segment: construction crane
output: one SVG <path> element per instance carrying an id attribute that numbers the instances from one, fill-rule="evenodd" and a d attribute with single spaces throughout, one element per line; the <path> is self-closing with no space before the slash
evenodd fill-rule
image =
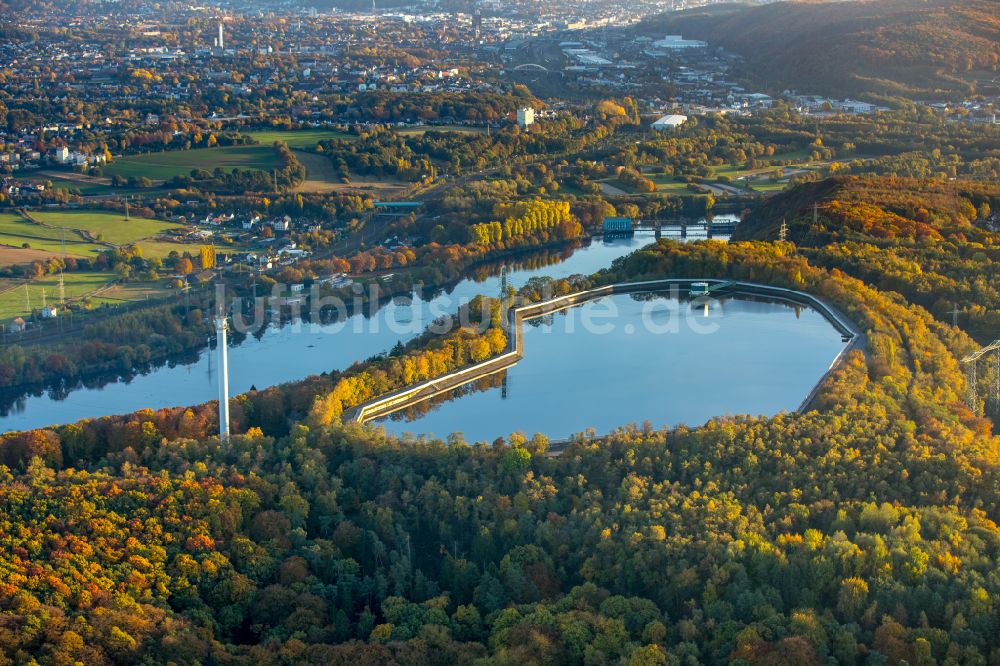
<path id="1" fill-rule="evenodd" d="M 993 380 L 992 401 L 995 409 L 1000 410 L 1000 340 L 995 340 L 990 344 L 964 357 L 961 362 L 966 367 L 967 377 L 967 393 L 966 400 L 968 405 L 974 412 L 978 412 L 979 403 L 978 396 L 978 387 L 977 366 L 979 361 L 991 353 L 994 355 L 995 370 Z"/>

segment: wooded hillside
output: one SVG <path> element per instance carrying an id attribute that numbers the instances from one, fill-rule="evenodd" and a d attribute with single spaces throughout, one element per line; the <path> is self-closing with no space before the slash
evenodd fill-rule
<path id="1" fill-rule="evenodd" d="M 959 324 L 983 344 L 997 338 L 1000 331 L 1000 240 L 988 228 L 998 223 L 1000 207 L 1000 185 L 971 181 L 924 180 L 889 177 L 845 177 L 806 184 L 775 197 L 750 215 L 737 231 L 736 239 L 776 239 L 783 219 L 788 225 L 788 236 L 812 262 L 852 274 L 885 291 L 894 291 L 932 311 L 939 319 L 951 321 L 957 311 Z"/>
<path id="2" fill-rule="evenodd" d="M 679 33 L 735 52 L 746 58 L 742 73 L 777 92 L 789 87 L 800 92 L 841 96 L 864 95 L 926 99 L 952 94 L 969 94 L 995 77 L 1000 61 L 1000 11 L 991 0 L 876 0 L 855 2 L 781 2 L 760 6 L 726 5 L 661 16 L 646 22 L 647 34 Z"/>

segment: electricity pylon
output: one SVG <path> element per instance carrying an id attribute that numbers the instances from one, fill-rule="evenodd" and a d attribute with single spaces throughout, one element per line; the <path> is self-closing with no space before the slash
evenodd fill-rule
<path id="1" fill-rule="evenodd" d="M 993 389 L 991 399 L 995 408 L 1000 408 L 1000 340 L 996 340 L 989 345 L 964 357 L 961 362 L 966 366 L 967 380 L 967 392 L 966 399 L 968 406 L 977 414 L 979 410 L 977 365 L 979 360 L 993 353 L 995 357 L 995 375 L 993 379 Z"/>
<path id="2" fill-rule="evenodd" d="M 958 328 L 958 317 L 962 312 L 959 308 L 958 304 L 955 304 L 954 309 L 946 314 L 952 314 L 952 323 L 953 327 Z"/>

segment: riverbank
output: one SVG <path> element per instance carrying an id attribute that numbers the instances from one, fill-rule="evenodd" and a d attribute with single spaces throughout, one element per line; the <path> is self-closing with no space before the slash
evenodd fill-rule
<path id="1" fill-rule="evenodd" d="M 363 362 L 417 336 L 439 314 L 453 311 L 478 294 L 497 295 L 501 260 L 507 266 L 509 284 L 519 287 L 534 277 L 564 278 L 574 274 L 589 275 L 612 264 L 618 258 L 653 242 L 652 231 L 642 231 L 632 238 L 563 243 L 538 251 L 508 251 L 490 261 L 480 261 L 464 269 L 465 279 L 424 286 L 416 293 L 411 283 L 381 282 L 378 309 L 361 293 L 362 307 L 356 310 L 353 295 L 345 300 L 344 317 L 315 318 L 303 299 L 302 317 L 291 322 L 286 308 L 282 326 L 271 325 L 254 333 L 230 349 L 230 384 L 232 395 L 303 380 L 312 375 L 344 369 Z M 191 348 L 151 366 L 150 373 L 133 375 L 118 371 L 74 381 L 72 385 L 35 384 L 25 391 L 6 394 L 8 410 L 0 420 L 3 431 L 25 430 L 46 426 L 57 421 L 66 422 L 132 412 L 144 408 L 159 409 L 210 402 L 216 394 L 214 361 L 207 332 Z"/>

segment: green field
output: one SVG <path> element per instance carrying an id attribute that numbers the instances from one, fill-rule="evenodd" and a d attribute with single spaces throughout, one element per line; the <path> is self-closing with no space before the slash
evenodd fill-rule
<path id="1" fill-rule="evenodd" d="M 65 247 L 65 254 L 72 256 L 85 257 L 105 249 L 100 245 L 83 240 L 78 234 L 70 230 L 64 231 L 44 227 L 30 222 L 16 214 L 2 213 L 0 217 L 0 244 L 21 247 L 25 242 L 33 249 L 62 254 Z"/>
<path id="2" fill-rule="evenodd" d="M 264 130 L 247 133 L 262 145 L 271 146 L 276 141 L 284 141 L 291 149 L 313 149 L 319 141 L 338 139 L 352 140 L 357 137 L 339 131 L 326 129 L 305 129 L 303 130 Z"/>
<path id="3" fill-rule="evenodd" d="M 27 284 L 27 300 L 25 287 L 22 285 L 0 293 L 0 320 L 5 321 L 28 314 L 27 306 L 29 302 L 33 310 L 39 309 L 42 304 L 43 290 L 47 304 L 57 304 L 59 299 L 59 275 L 50 275 Z M 88 272 L 67 272 L 64 277 L 65 293 L 67 300 L 83 297 L 109 284 L 116 277 L 110 273 Z"/>
<path id="4" fill-rule="evenodd" d="M 221 168 L 227 171 L 237 168 L 248 170 L 269 170 L 278 167 L 277 157 L 272 146 L 268 145 L 234 146 L 188 150 L 170 151 L 125 157 L 110 164 L 103 169 L 104 176 L 145 177 L 155 180 L 168 180 L 178 175 L 189 175 L 193 169 L 203 169 L 211 172 L 216 168 Z"/>
<path id="5" fill-rule="evenodd" d="M 61 178 L 47 174 L 45 175 L 15 176 L 16 180 L 46 181 L 50 182 L 53 189 L 68 191 L 78 191 L 82 195 L 104 194 L 111 188 L 107 185 L 97 182 L 90 182 L 66 178 Z"/>
<path id="6" fill-rule="evenodd" d="M 604 181 L 609 185 L 625 192 L 630 195 L 636 194 L 636 190 L 632 187 L 624 183 L 617 178 L 611 178 Z"/>
<path id="7" fill-rule="evenodd" d="M 696 193 L 689 189 L 687 183 L 676 180 L 673 175 L 651 174 L 645 175 L 657 185 L 657 192 L 681 195 L 692 195 Z"/>
<path id="8" fill-rule="evenodd" d="M 750 170 L 742 167 L 724 166 L 718 166 L 712 168 L 713 173 L 715 178 L 723 177 L 727 177 L 734 181 L 747 175 L 752 175 L 756 173 L 760 173 L 764 174 L 771 171 L 779 167 L 773 167 L 766 169 Z"/>
<path id="9" fill-rule="evenodd" d="M 792 161 L 797 163 L 807 161 L 810 156 L 810 151 L 803 149 L 796 151 L 776 154 L 763 159 L 778 161 Z"/>
<path id="10" fill-rule="evenodd" d="M 50 226 L 89 232 L 93 237 L 115 245 L 128 245 L 180 226 L 176 224 L 159 220 L 139 218 L 125 219 L 122 213 L 102 211 L 39 211 L 30 213 L 32 217 L 40 223 Z"/>
<path id="11" fill-rule="evenodd" d="M 200 251 L 200 245 L 196 244 L 154 240 L 142 240 L 138 244 L 142 251 L 142 256 L 146 258 L 158 258 L 163 259 L 167 257 L 171 251 L 176 251 L 182 255 L 186 252 L 193 256 L 197 257 Z M 225 251 L 217 248 L 220 252 Z"/>
<path id="12" fill-rule="evenodd" d="M 421 135 L 427 132 L 435 131 L 440 132 L 452 132 L 466 134 L 483 134 L 487 132 L 484 128 L 463 126 L 459 125 L 445 125 L 441 126 L 429 126 L 393 128 L 396 133 L 400 135 Z"/>
<path id="13" fill-rule="evenodd" d="M 106 250 L 108 246 L 83 240 L 79 232 L 101 235 L 105 242 L 117 245 L 139 244 L 146 258 L 164 258 L 172 251 L 197 255 L 198 245 L 152 239 L 160 232 L 179 226 L 169 222 L 139 218 L 124 219 L 124 214 L 105 211 L 42 211 L 30 213 L 39 225 L 14 214 L 0 214 L 0 243 L 19 248 L 27 242 L 32 250 L 62 254 L 62 236 L 66 236 L 65 253 L 71 256 L 86 257 Z M 109 272 L 71 272 L 64 274 L 64 290 L 67 301 L 91 295 L 98 290 L 103 290 L 92 299 L 94 303 L 117 303 L 161 296 L 164 283 L 132 283 L 103 291 L 117 277 Z M 27 299 L 24 282 L 9 279 L 0 284 L 0 322 L 29 314 L 28 303 L 34 311 L 41 307 L 43 292 L 49 305 L 59 301 L 59 275 L 49 275 L 27 283 Z M 3 248 L 8 263 L 25 263 L 20 255 L 29 251 Z"/>
<path id="14" fill-rule="evenodd" d="M 106 303 L 110 305 L 119 305 L 127 302 L 157 299 L 178 293 L 174 290 L 167 288 L 165 280 L 154 283 L 147 282 L 135 283 L 117 284 L 101 291 L 100 295 L 90 298 L 91 307 Z"/>
<path id="15" fill-rule="evenodd" d="M 779 192 L 783 190 L 788 186 L 788 182 L 776 182 L 768 180 L 750 180 L 750 186 L 754 191 L 768 193 Z"/>

